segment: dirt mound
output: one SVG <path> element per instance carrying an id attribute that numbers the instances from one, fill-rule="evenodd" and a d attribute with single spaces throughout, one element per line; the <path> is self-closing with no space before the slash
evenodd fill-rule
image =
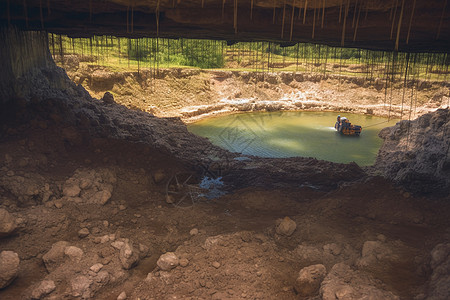
<path id="1" fill-rule="evenodd" d="M 419 193 L 439 193 L 444 195 L 448 195 L 450 188 L 450 109 L 442 109 L 432 113 L 428 113 L 413 121 L 402 121 L 391 127 L 383 129 L 379 135 L 384 141 L 377 158 L 375 165 L 375 169 L 381 171 L 387 178 L 391 179 L 412 191 Z"/>

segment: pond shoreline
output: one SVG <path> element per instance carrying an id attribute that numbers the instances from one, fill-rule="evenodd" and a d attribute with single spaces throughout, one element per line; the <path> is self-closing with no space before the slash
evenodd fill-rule
<path id="1" fill-rule="evenodd" d="M 360 137 L 350 137 L 337 133 L 334 127 L 338 113 L 332 112 L 296 111 L 274 111 L 272 112 L 252 112 L 229 115 L 206 119 L 196 123 L 187 124 L 188 130 L 196 135 L 207 138 L 215 145 L 246 157 L 254 156 L 266 158 L 311 157 L 336 163 L 347 163 L 356 162 L 360 167 L 373 165 L 382 142 L 378 135 L 384 126 L 395 126 L 396 120 L 388 120 L 384 118 L 352 113 L 345 114 L 352 124 L 363 126 L 363 131 Z"/>
<path id="2" fill-rule="evenodd" d="M 340 114 L 350 113 L 364 115 L 369 115 L 373 116 L 399 120 L 402 115 L 401 110 L 401 106 L 392 106 L 390 111 L 382 105 L 357 105 L 353 107 L 342 106 L 336 103 L 313 101 L 293 101 L 289 100 L 275 101 L 265 101 L 245 99 L 245 102 L 239 99 L 235 102 L 242 102 L 238 103 L 227 102 L 209 105 L 187 107 L 180 112 L 180 119 L 186 124 L 191 124 L 203 120 L 227 115 L 254 112 L 274 112 L 279 111 L 302 112 L 333 112 Z M 423 107 L 414 115 L 416 116 L 435 111 L 438 109 Z M 403 120 L 408 114 L 403 113 Z"/>

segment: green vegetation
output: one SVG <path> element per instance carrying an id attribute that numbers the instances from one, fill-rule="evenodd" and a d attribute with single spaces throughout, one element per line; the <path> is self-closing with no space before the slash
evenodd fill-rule
<path id="1" fill-rule="evenodd" d="M 297 44 L 293 46 L 285 47 L 278 44 L 267 42 L 241 42 L 229 46 L 225 41 L 153 38 L 130 39 L 107 36 L 96 36 L 89 38 L 78 38 L 74 39 L 63 36 L 49 34 L 50 49 L 57 63 L 63 64 L 65 55 L 77 55 L 85 62 L 106 66 L 115 71 L 124 70 L 138 71 L 143 68 L 149 68 L 153 70 L 161 68 L 185 68 L 220 69 L 263 72 L 288 71 L 359 76 L 369 79 L 379 78 L 389 80 L 401 80 L 405 77 L 432 80 L 446 81 L 449 70 L 450 59 L 447 53 L 416 53 L 412 54 L 349 48 L 341 48 L 315 44 Z"/>

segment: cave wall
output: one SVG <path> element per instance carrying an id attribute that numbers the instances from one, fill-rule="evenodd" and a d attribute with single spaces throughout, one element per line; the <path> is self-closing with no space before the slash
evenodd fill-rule
<path id="1" fill-rule="evenodd" d="M 300 42 L 310 42 L 334 46 L 357 47 L 377 50 L 419 52 L 439 52 L 448 53 L 450 41 L 450 25 L 447 1 L 439 0 L 394 1 L 378 0 L 354 0 L 350 1 L 334 0 L 321 1 L 243 0 L 239 1 L 205 0 L 177 0 L 81 0 L 77 1 L 33 0 L 20 1 L 0 0 L 0 25 L 13 25 L 23 30 L 45 30 L 49 32 L 68 35 L 72 37 L 89 37 L 93 35 L 112 35 L 136 38 L 142 37 L 193 38 L 227 40 L 231 43 L 238 41 L 273 41 L 287 46 Z"/>
<path id="2" fill-rule="evenodd" d="M 56 66 L 50 54 L 48 43 L 48 36 L 46 32 L 34 31 L 22 31 L 15 28 L 7 27 L 0 27 L 0 70 L 0 104 L 8 102 L 12 100 L 23 99 L 27 101 L 33 98 L 38 98 L 61 97 L 73 95 L 80 95 L 86 93 L 81 86 L 78 87 L 73 84 L 67 76 L 64 70 Z"/>

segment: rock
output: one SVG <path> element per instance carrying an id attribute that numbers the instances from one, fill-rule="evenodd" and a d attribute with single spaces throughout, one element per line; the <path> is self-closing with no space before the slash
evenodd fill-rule
<path id="1" fill-rule="evenodd" d="M 63 207 L 63 203 L 62 199 L 58 199 L 54 201 L 54 206 L 59 209 L 61 209 Z"/>
<path id="2" fill-rule="evenodd" d="M 105 93 L 102 98 L 103 102 L 106 104 L 111 104 L 115 103 L 114 96 L 109 92 L 105 92 Z"/>
<path id="3" fill-rule="evenodd" d="M 295 230 L 297 225 L 296 224 L 293 220 L 288 217 L 283 218 L 285 219 L 279 219 L 277 220 L 276 229 L 276 233 L 280 235 L 289 236 L 291 236 Z"/>
<path id="4" fill-rule="evenodd" d="M 103 267 L 103 264 L 99 263 L 97 263 L 90 267 L 90 270 L 94 272 L 94 273 L 98 273 Z"/>
<path id="5" fill-rule="evenodd" d="M 100 238 L 100 243 L 104 244 L 105 243 L 109 242 L 110 241 L 110 237 L 109 235 L 105 235 L 101 237 Z"/>
<path id="6" fill-rule="evenodd" d="M 294 288 L 300 296 L 305 297 L 315 296 L 318 292 L 321 284 L 326 275 L 326 269 L 324 265 L 320 264 L 316 264 L 308 267 L 303 268 L 299 273 L 299 275 L 295 283 Z"/>
<path id="7" fill-rule="evenodd" d="M 109 169 L 104 169 L 100 168 L 98 169 L 77 169 L 74 173 L 74 175 L 65 182 L 63 188 L 63 192 L 68 201 L 73 201 L 80 204 L 83 203 L 105 205 L 111 197 L 117 179 L 114 172 Z"/>
<path id="8" fill-rule="evenodd" d="M 188 266 L 189 262 L 189 260 L 185 258 L 181 258 L 179 261 L 179 265 L 182 267 L 184 267 Z"/>
<path id="9" fill-rule="evenodd" d="M 175 202 L 175 198 L 171 195 L 166 195 L 166 199 L 165 197 L 166 203 L 170 204 L 174 204 Z"/>
<path id="10" fill-rule="evenodd" d="M 122 241 L 115 241 L 111 243 L 111 246 L 116 249 L 119 250 L 126 244 Z"/>
<path id="11" fill-rule="evenodd" d="M 0 238 L 8 236 L 12 234 L 16 228 L 16 222 L 14 217 L 6 210 L 2 208 L 0 208 Z"/>
<path id="12" fill-rule="evenodd" d="M 54 244 L 53 244 L 51 249 L 45 254 L 44 254 L 42 258 L 48 272 L 51 272 L 64 262 L 64 256 L 65 248 L 69 246 L 69 243 L 64 241 L 60 241 Z"/>
<path id="13" fill-rule="evenodd" d="M 119 208 L 120 211 L 126 210 L 126 206 L 124 205 L 120 205 Z"/>
<path id="14" fill-rule="evenodd" d="M 103 270 L 101 272 L 100 270 L 95 278 L 95 281 L 98 283 L 106 284 L 110 281 L 111 277 L 109 273 L 107 271 Z"/>
<path id="15" fill-rule="evenodd" d="M 150 248 L 143 244 L 139 244 L 139 258 L 142 259 L 148 256 L 149 254 Z"/>
<path id="16" fill-rule="evenodd" d="M 94 195 L 91 199 L 91 202 L 98 204 L 104 205 L 108 202 L 112 195 L 110 191 L 106 190 L 102 190 L 104 191 L 99 191 L 96 193 Z"/>
<path id="17" fill-rule="evenodd" d="M 117 298 L 117 300 L 123 300 L 127 299 L 127 296 L 125 292 L 123 292 L 125 291 L 121 292 Z"/>
<path id="18" fill-rule="evenodd" d="M 393 253 L 391 249 L 385 244 L 380 241 L 366 241 L 363 246 L 361 258 L 356 263 L 358 267 L 367 267 L 371 265 L 377 265 L 380 261 L 393 258 Z"/>
<path id="19" fill-rule="evenodd" d="M 133 267 L 138 263 L 139 259 L 139 255 L 132 245 L 130 243 L 126 242 L 125 242 L 123 246 L 120 249 L 119 258 L 123 268 L 127 270 L 132 268 Z"/>
<path id="20" fill-rule="evenodd" d="M 71 197 L 76 197 L 80 194 L 81 190 L 79 186 L 75 185 L 66 185 L 68 186 L 64 186 L 63 191 L 64 196 Z"/>
<path id="21" fill-rule="evenodd" d="M 164 253 L 166 254 L 161 255 L 157 262 L 158 267 L 162 270 L 164 271 L 168 271 L 178 266 L 179 264 L 179 260 L 175 253 L 171 252 Z"/>
<path id="22" fill-rule="evenodd" d="M 400 298 L 390 292 L 385 290 L 383 285 L 377 280 L 362 272 L 353 270 L 347 265 L 343 263 L 339 263 L 333 266 L 333 267 L 323 281 L 320 287 L 320 295 L 323 300 L 350 299 L 372 299 L 395 300 Z"/>
<path id="23" fill-rule="evenodd" d="M 83 228 L 78 231 L 78 236 L 81 238 L 87 237 L 89 234 L 90 233 L 88 228 Z"/>
<path id="24" fill-rule="evenodd" d="M 193 236 L 197 235 L 199 232 L 200 231 L 196 228 L 194 228 L 190 230 L 190 235 Z"/>
<path id="25" fill-rule="evenodd" d="M 216 261 L 215 260 L 212 264 L 213 267 L 217 269 L 222 265 L 218 262 Z"/>
<path id="26" fill-rule="evenodd" d="M 159 183 L 163 182 L 166 178 L 166 175 L 163 170 L 157 170 L 153 175 L 154 182 L 158 184 Z"/>
<path id="27" fill-rule="evenodd" d="M 428 283 L 428 299 L 449 299 L 450 297 L 450 243 L 445 244 L 438 244 L 431 252 L 430 266 L 432 270 L 432 274 Z"/>
<path id="28" fill-rule="evenodd" d="M 72 296 L 76 297 L 80 297 L 83 299 L 91 298 L 91 291 L 90 287 L 92 283 L 92 280 L 91 280 L 87 277 L 83 275 L 79 275 L 71 280 L 70 285 L 71 283 Z"/>
<path id="29" fill-rule="evenodd" d="M 0 254 L 0 289 L 7 287 L 17 276 L 19 271 L 19 266 L 20 260 L 17 253 L 10 251 L 2 251 Z"/>
<path id="30" fill-rule="evenodd" d="M 44 280 L 38 284 L 33 290 L 31 294 L 31 299 L 40 299 L 45 296 L 49 294 L 55 290 L 56 288 L 55 284 L 53 280 Z"/>
<path id="31" fill-rule="evenodd" d="M 73 261 L 76 262 L 80 262 L 82 257 L 83 257 L 84 253 L 80 248 L 73 246 L 69 246 L 65 248 L 64 253 L 67 256 Z"/>

